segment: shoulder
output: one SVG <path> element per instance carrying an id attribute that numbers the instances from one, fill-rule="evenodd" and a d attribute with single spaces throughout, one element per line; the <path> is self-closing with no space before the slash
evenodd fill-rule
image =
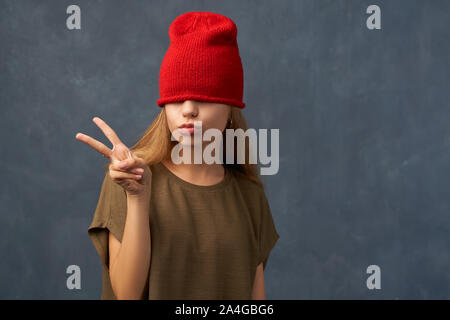
<path id="1" fill-rule="evenodd" d="M 263 191 L 263 187 L 256 182 L 247 177 L 244 173 L 238 170 L 233 168 L 234 169 L 229 169 L 232 171 L 236 181 L 238 182 L 240 186 L 246 189 L 251 189 L 251 190 L 260 192 Z"/>
<path id="2" fill-rule="evenodd" d="M 264 187 L 256 182 L 247 177 L 245 174 L 235 169 L 232 169 L 234 178 L 238 186 L 240 191 L 244 197 L 247 201 L 260 204 L 264 202 L 266 197 Z"/>

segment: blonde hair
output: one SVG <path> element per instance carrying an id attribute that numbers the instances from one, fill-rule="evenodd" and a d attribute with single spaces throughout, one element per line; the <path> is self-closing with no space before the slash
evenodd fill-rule
<path id="1" fill-rule="evenodd" d="M 170 159 L 172 148 L 179 142 L 171 140 L 171 133 L 169 129 L 166 117 L 165 108 L 162 106 L 161 111 L 150 125 L 141 136 L 134 146 L 130 149 L 136 156 L 141 158 L 149 165 L 161 162 L 163 160 Z M 265 187 L 258 173 L 259 169 L 258 165 L 248 163 L 249 153 L 249 147 L 247 141 L 245 144 L 245 164 L 237 164 L 237 154 L 236 150 L 237 146 L 235 137 L 234 149 L 234 160 L 232 164 L 228 164 L 224 163 L 223 165 L 242 174 L 247 178 L 263 188 Z M 241 129 L 245 132 L 248 128 L 246 121 L 240 109 L 232 106 L 231 109 L 231 118 L 232 122 L 228 129 Z M 223 136 L 223 159 L 226 159 L 226 136 L 224 129 Z"/>

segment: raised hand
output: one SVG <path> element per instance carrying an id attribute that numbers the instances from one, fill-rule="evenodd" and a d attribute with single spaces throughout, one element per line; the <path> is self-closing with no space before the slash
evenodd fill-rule
<path id="1" fill-rule="evenodd" d="M 121 141 L 113 129 L 106 124 L 102 119 L 94 116 L 93 122 L 98 126 L 113 145 L 112 150 L 99 141 L 87 135 L 80 133 L 76 134 L 75 138 L 85 143 L 101 154 L 105 157 L 110 159 L 109 170 L 109 174 L 113 181 L 123 187 L 129 196 L 149 196 L 151 189 L 151 180 L 152 174 L 150 169 L 143 159 L 138 157 L 124 144 Z"/>

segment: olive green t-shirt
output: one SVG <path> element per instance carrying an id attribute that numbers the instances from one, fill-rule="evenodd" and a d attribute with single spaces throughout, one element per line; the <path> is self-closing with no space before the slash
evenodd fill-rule
<path id="1" fill-rule="evenodd" d="M 149 215 L 151 239 L 151 261 L 149 271 L 148 294 L 147 299 L 251 299 L 256 268 L 261 261 L 265 269 L 270 252 L 279 238 L 263 188 L 247 178 L 240 172 L 226 167 L 224 180 L 214 185 L 204 186 L 193 184 L 182 179 L 169 170 L 163 163 L 149 165 L 152 172 L 152 184 Z M 127 207 L 125 190 L 111 179 L 106 168 L 99 198 L 92 222 L 88 229 L 88 233 L 102 262 L 102 299 L 116 299 L 110 283 L 109 273 L 108 232 L 112 233 L 121 242 L 126 221 Z"/>

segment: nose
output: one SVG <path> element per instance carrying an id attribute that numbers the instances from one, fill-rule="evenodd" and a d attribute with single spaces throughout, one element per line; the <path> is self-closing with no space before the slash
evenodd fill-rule
<path id="1" fill-rule="evenodd" d="M 182 115 L 185 117 L 195 117 L 198 113 L 198 106 L 195 100 L 185 100 L 182 104 L 181 109 Z"/>

